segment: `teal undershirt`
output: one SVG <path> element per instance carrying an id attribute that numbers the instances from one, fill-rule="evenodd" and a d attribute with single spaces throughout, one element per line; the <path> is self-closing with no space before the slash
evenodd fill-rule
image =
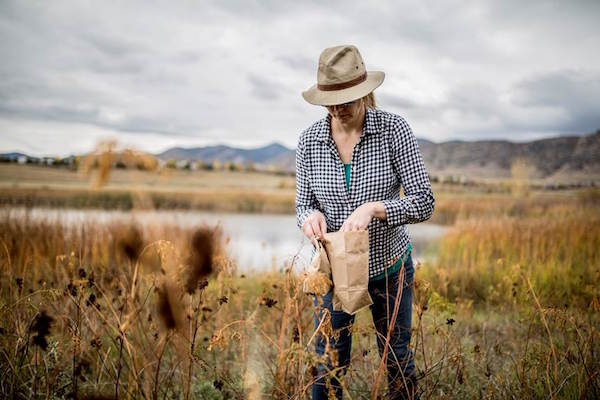
<path id="1" fill-rule="evenodd" d="M 395 272 L 399 270 L 401 266 L 405 263 L 412 250 L 412 244 L 410 243 L 403 257 L 399 258 L 394 265 L 387 269 L 387 274 L 388 276 Z M 346 189 L 349 190 L 350 181 L 351 163 L 346 163 L 348 164 L 344 164 L 345 170 L 345 177 Z M 376 275 L 368 280 L 373 281 L 379 280 L 385 278 L 386 272 Z"/>

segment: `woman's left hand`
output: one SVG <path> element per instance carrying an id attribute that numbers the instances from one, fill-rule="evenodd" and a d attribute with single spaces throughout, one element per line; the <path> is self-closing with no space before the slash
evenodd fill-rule
<path id="1" fill-rule="evenodd" d="M 373 219 L 375 210 L 374 203 L 365 203 L 354 210 L 351 215 L 347 218 L 340 229 L 341 232 L 351 231 L 366 230 L 368 226 Z"/>

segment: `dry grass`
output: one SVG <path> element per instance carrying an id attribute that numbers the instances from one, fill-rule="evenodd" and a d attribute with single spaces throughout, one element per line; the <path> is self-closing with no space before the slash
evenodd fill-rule
<path id="1" fill-rule="evenodd" d="M 169 169 L 158 172 L 112 169 L 101 189 L 94 188 L 101 179 L 92 173 L 86 174 L 59 168 L 6 164 L 0 164 L 0 205 L 79 208 L 124 209 L 190 209 L 231 212 L 276 213 L 294 214 L 295 186 L 294 177 L 254 172 L 226 171 L 182 171 Z M 598 189 L 552 192 L 525 190 L 519 185 L 515 191 L 512 183 L 507 186 L 485 186 L 464 187 L 456 185 L 435 184 L 436 206 L 431 222 L 449 225 L 460 219 L 479 217 L 542 217 L 549 214 L 567 214 L 581 203 L 586 202 L 591 205 L 598 203 Z"/>
<path id="2" fill-rule="evenodd" d="M 490 219 L 478 218 L 459 221 L 446 236 L 438 248 L 437 265 L 424 268 L 423 273 L 436 287 L 442 295 L 450 300 L 463 299 L 498 304 L 522 301 L 523 283 L 520 277 L 524 273 L 538 289 L 538 295 L 545 304 L 558 307 L 573 305 L 585 308 L 599 296 L 600 264 L 600 213 L 573 209 L 569 218 L 551 214 L 543 218 L 528 217 L 524 218 L 506 217 Z"/>
<path id="3" fill-rule="evenodd" d="M 200 170 L 196 171 L 165 169 L 158 171 L 147 171 L 132 169 L 113 169 L 102 186 L 110 190 L 126 190 L 134 186 L 141 190 L 173 192 L 193 192 L 197 190 L 212 189 L 216 190 L 231 189 L 255 191 L 263 190 L 268 191 L 279 190 L 294 191 L 295 185 L 294 177 L 257 172 L 227 171 L 210 171 Z M 13 187 L 32 188 L 44 186 L 48 188 L 61 189 L 87 189 L 93 187 L 96 177 L 96 173 L 100 170 L 83 168 L 79 171 L 62 168 L 30 165 L 0 164 L 0 186 L 9 188 Z"/>
<path id="4" fill-rule="evenodd" d="M 316 357 L 312 350 L 314 334 L 310 299 L 303 294 L 300 279 L 291 273 L 243 277 L 237 273 L 235 264 L 221 251 L 220 233 L 204 229 L 192 231 L 172 226 L 87 225 L 70 227 L 25 219 L 17 220 L 5 215 L 0 220 L 0 396 L 7 398 L 55 397 L 106 398 L 259 398 L 308 399 Z M 437 264 L 418 267 L 415 276 L 413 345 L 424 398 L 596 398 L 600 395 L 599 298 L 598 211 L 587 196 L 538 203 L 528 199 L 514 199 L 506 203 L 483 199 L 476 203 L 477 213 L 460 220 L 441 244 Z M 359 312 L 353 331 L 354 340 L 351 367 L 343 382 L 352 398 L 370 398 L 380 362 L 369 312 Z M 324 319 L 320 330 L 332 329 Z"/>
<path id="5" fill-rule="evenodd" d="M 99 191 L 83 189 L 71 190 L 62 190 L 42 188 L 32 189 L 12 189 L 0 192 L 0 205 L 11 206 L 88 209 L 153 210 L 169 209 L 202 210 L 224 212 L 269 213 L 290 213 L 294 208 L 294 195 L 288 193 L 240 190 L 234 189 L 209 189 L 192 192 L 130 191 L 131 190 L 116 191 L 105 189 Z"/>

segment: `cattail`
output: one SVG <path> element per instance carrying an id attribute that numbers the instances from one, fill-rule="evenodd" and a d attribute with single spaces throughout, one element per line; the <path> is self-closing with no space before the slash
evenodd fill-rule
<path id="1" fill-rule="evenodd" d="M 183 319 L 182 311 L 184 308 L 181 304 L 179 292 L 174 284 L 167 278 L 165 278 L 157 291 L 158 297 L 158 314 L 165 329 L 170 330 L 179 329 L 183 327 Z"/>
<path id="2" fill-rule="evenodd" d="M 117 241 L 117 246 L 120 252 L 122 252 L 132 262 L 136 261 L 142 249 L 143 245 L 143 240 L 142 235 L 138 227 L 132 225 L 129 226 L 122 232 L 120 234 Z"/>
<path id="3" fill-rule="evenodd" d="M 193 233 L 190 244 L 190 254 L 185 267 L 183 281 L 183 288 L 187 293 L 192 294 L 195 292 L 203 278 L 211 274 L 213 270 L 213 256 L 215 247 L 214 238 L 216 232 L 208 228 L 200 228 Z"/>

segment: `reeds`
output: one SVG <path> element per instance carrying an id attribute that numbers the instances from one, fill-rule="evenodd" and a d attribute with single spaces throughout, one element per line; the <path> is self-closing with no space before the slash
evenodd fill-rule
<path id="1" fill-rule="evenodd" d="M 523 300 L 524 288 L 519 275 L 526 274 L 537 289 L 541 300 L 546 304 L 559 307 L 568 306 L 588 307 L 592 301 L 600 296 L 598 289 L 600 281 L 600 250 L 600 215 L 589 212 L 582 212 L 574 208 L 567 218 L 550 214 L 543 218 L 526 217 L 522 218 L 513 217 L 468 219 L 458 222 L 440 244 L 436 263 L 425 268 L 422 273 L 434 286 L 437 292 L 450 300 L 469 299 L 477 303 L 504 304 L 518 304 Z"/>
<path id="2" fill-rule="evenodd" d="M 220 247 L 220 233 L 206 226 L 195 230 L 166 225 L 143 227 L 127 224 L 88 224 L 69 226 L 5 214 L 0 219 L 0 398 L 58 397 L 99 398 L 175 398 L 238 399 L 249 398 L 308 399 L 315 365 L 321 361 L 314 352 L 313 305 L 290 266 L 285 274 L 237 275 L 235 264 Z M 559 201 L 543 206 L 551 212 L 540 216 L 538 204 L 521 208 L 523 218 L 493 208 L 490 216 L 461 220 L 442 242 L 436 263 L 417 265 L 414 283 L 414 317 L 412 343 L 423 398 L 598 398 L 600 302 L 598 298 L 598 217 L 591 206 Z M 381 362 L 375 347 L 375 332 L 368 312 L 359 312 L 353 329 L 352 362 L 343 383 L 352 398 L 370 398 Z M 319 325 L 323 333 L 334 334 L 326 317 Z M 328 356 L 335 359 L 335 349 L 330 346 Z"/>

